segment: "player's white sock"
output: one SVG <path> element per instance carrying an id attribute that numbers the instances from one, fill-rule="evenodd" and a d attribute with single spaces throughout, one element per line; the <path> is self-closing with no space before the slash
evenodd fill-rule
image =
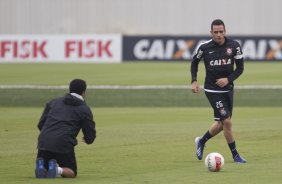
<path id="1" fill-rule="evenodd" d="M 63 174 L 63 168 L 59 167 L 57 167 L 57 171 L 58 173 L 56 174 L 61 175 Z"/>

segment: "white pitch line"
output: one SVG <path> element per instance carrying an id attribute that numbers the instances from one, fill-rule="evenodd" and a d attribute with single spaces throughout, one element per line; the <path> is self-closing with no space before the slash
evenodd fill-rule
<path id="1" fill-rule="evenodd" d="M 154 89 L 191 89 L 191 85 L 90 85 L 86 88 L 89 89 L 104 89 L 131 90 L 135 90 Z M 66 89 L 70 88 L 66 85 L 53 85 L 55 86 L 49 85 L 0 85 L 0 89 Z M 282 85 L 240 85 L 236 86 L 235 84 L 235 89 L 282 89 Z M 200 87 L 203 88 L 203 86 Z"/>

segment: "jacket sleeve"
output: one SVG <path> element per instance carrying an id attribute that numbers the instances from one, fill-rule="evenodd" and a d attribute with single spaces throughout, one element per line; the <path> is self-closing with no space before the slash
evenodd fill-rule
<path id="1" fill-rule="evenodd" d="M 197 75 L 198 69 L 198 65 L 203 55 L 203 50 L 202 52 L 201 46 L 197 51 L 195 55 L 193 57 L 191 64 L 190 73 L 191 71 L 191 83 L 195 81 L 197 81 Z"/>
<path id="2" fill-rule="evenodd" d="M 37 126 L 40 131 L 41 131 L 41 130 L 44 125 L 48 115 L 50 108 L 50 107 L 49 103 L 47 103 L 43 112 L 39 121 L 38 125 Z"/>
<path id="3" fill-rule="evenodd" d="M 96 137 L 96 133 L 95 122 L 93 119 L 93 115 L 90 109 L 90 107 L 85 118 L 83 121 L 82 126 L 82 130 L 84 137 L 85 142 L 88 144 L 92 144 L 94 141 Z"/>
<path id="4" fill-rule="evenodd" d="M 236 68 L 233 73 L 232 73 L 227 77 L 229 82 L 230 83 L 231 83 L 235 80 L 243 73 L 244 69 L 244 61 L 243 54 L 241 50 L 241 48 L 239 45 L 236 49 L 237 51 L 234 57 L 236 66 Z"/>

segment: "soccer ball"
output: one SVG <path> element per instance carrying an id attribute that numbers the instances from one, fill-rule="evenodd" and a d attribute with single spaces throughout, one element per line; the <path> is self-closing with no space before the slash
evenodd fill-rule
<path id="1" fill-rule="evenodd" d="M 209 171 L 214 172 L 220 171 L 220 170 L 224 165 L 224 157 L 220 154 L 216 152 L 212 152 L 214 153 L 209 153 L 205 159 L 205 164 Z"/>

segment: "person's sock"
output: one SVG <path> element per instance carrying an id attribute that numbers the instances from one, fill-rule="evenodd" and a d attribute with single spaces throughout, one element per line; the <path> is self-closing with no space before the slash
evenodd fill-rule
<path id="1" fill-rule="evenodd" d="M 201 141 L 204 145 L 209 139 L 213 137 L 209 132 L 208 130 L 203 136 L 201 140 Z"/>
<path id="2" fill-rule="evenodd" d="M 59 167 L 57 167 L 57 173 L 58 175 L 62 175 L 63 173 L 63 168 Z"/>
<path id="3" fill-rule="evenodd" d="M 238 155 L 238 153 L 236 147 L 235 141 L 233 142 L 228 144 L 229 147 L 231 151 L 233 158 L 237 155 Z"/>

